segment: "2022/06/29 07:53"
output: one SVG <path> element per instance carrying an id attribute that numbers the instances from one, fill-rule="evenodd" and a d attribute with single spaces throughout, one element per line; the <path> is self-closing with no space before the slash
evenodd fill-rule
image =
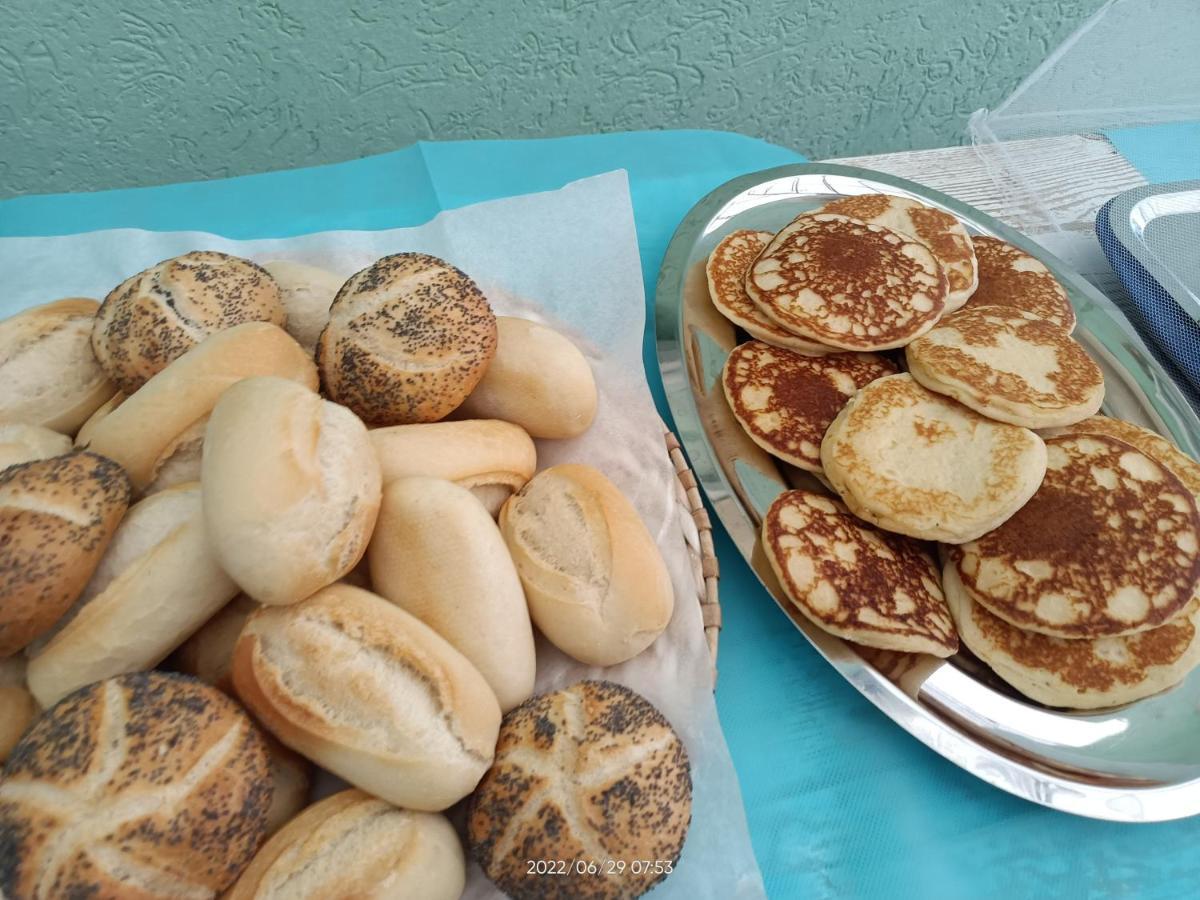
<path id="1" fill-rule="evenodd" d="M 605 876 L 625 874 L 627 869 L 634 875 L 648 874 L 671 875 L 674 863 L 670 860 L 641 860 L 637 859 L 630 861 L 615 859 L 598 861 L 580 858 L 572 860 L 526 860 L 527 875 L 586 875 Z"/>

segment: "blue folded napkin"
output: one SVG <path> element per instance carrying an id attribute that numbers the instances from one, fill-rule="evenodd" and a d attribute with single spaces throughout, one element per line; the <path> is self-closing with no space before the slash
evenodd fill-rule
<path id="1" fill-rule="evenodd" d="M 1129 295 L 1130 303 L 1122 305 L 1124 311 L 1156 357 L 1180 388 L 1196 411 L 1200 414 L 1200 326 L 1183 310 L 1175 299 L 1131 253 L 1114 233 L 1109 214 L 1116 197 L 1100 209 L 1096 222 L 1096 233 L 1104 254 Z"/>

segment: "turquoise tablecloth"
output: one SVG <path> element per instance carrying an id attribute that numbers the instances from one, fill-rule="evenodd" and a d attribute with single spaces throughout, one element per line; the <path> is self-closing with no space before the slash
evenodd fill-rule
<path id="1" fill-rule="evenodd" d="M 718 538 L 726 628 L 722 640 L 718 706 L 741 782 L 756 851 L 771 897 L 974 897 L 978 898 L 1119 896 L 1172 899 L 1200 894 L 1200 820 L 1147 826 L 1122 826 L 1067 817 L 999 792 L 959 770 L 898 729 L 828 667 L 775 609 L 723 533 Z M 737 135 L 706 132 L 656 132 L 538 141 L 420 144 L 394 153 L 338 165 L 203 183 L 82 195 L 18 198 L 0 204 L 0 236 L 67 233 L 109 227 L 208 230 L 239 238 L 286 235 L 337 228 L 379 228 L 418 224 L 438 210 L 494 197 L 555 188 L 578 177 L 622 167 L 629 173 L 649 302 L 665 244 L 685 211 L 706 192 L 736 174 L 802 160 L 796 153 Z M 661 385 L 648 338 L 646 369 L 656 398 L 663 409 Z"/>

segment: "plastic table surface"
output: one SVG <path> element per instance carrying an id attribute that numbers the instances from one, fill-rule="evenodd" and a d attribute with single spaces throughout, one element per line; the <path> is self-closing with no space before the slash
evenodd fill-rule
<path id="1" fill-rule="evenodd" d="M 755 849 L 770 896 L 777 898 L 1098 897 L 1178 898 L 1198 894 L 1200 820 L 1133 826 L 1078 819 L 1037 806 L 991 788 L 936 755 L 894 725 L 829 668 L 775 608 L 719 527 L 717 538 L 725 628 L 721 644 L 718 707 L 740 779 Z M 421 143 L 396 152 L 340 164 L 207 182 L 82 194 L 22 197 L 0 203 L 0 236 L 60 234 L 114 227 L 206 230 L 237 238 L 281 236 L 331 229 L 374 229 L 419 224 L 441 210 L 491 198 L 552 189 L 581 177 L 623 167 L 629 175 L 649 304 L 663 251 L 677 223 L 696 200 L 734 175 L 803 160 L 797 153 L 742 136 L 717 132 L 666 131 L 525 141 Z M 649 333 L 645 347 L 648 379 L 661 410 L 666 411 Z M 1159 159 L 1160 153 L 1142 137 L 1137 152 Z"/>

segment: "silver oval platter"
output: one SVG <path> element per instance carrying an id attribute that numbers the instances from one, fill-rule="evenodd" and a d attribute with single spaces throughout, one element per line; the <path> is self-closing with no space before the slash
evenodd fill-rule
<path id="1" fill-rule="evenodd" d="M 974 234 L 996 235 L 1042 260 L 1067 289 L 1080 322 L 1074 334 L 1104 370 L 1107 394 L 1103 412 L 1168 434 L 1189 456 L 1200 457 L 1200 420 L 1108 298 L 1034 242 L 996 220 L 948 196 L 893 176 L 845 166 L 814 164 L 782 167 L 732 180 L 705 197 L 683 219 L 666 252 L 656 291 L 656 331 L 659 362 L 677 432 L 710 502 L 737 547 L 785 615 L 836 670 L 901 727 L 946 758 L 990 784 L 1030 800 L 1074 814 L 1116 821 L 1159 821 L 1200 814 L 1200 672 L 1170 691 L 1119 708 L 1083 713 L 1052 709 L 1021 698 L 965 651 L 948 660 L 861 648 L 820 631 L 785 599 L 763 555 L 757 539 L 763 513 L 778 494 L 794 485 L 820 489 L 781 468 L 743 433 L 727 407 L 720 381 L 724 361 L 740 336 L 710 303 L 704 269 L 708 253 L 725 234 L 740 228 L 777 231 L 798 214 L 840 196 L 883 192 L 909 197 L 953 214 Z"/>

